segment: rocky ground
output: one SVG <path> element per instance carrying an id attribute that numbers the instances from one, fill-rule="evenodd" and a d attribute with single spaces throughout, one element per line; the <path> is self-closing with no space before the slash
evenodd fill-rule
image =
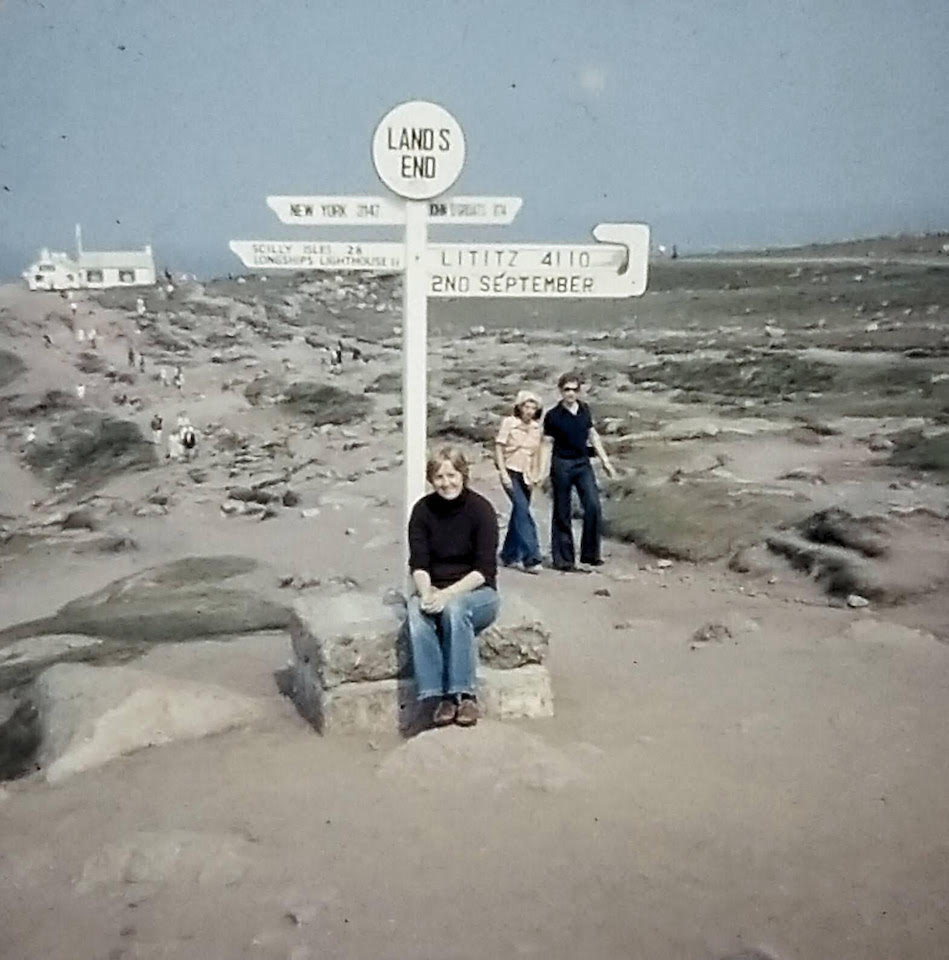
<path id="1" fill-rule="evenodd" d="M 504 510 L 487 443 L 518 387 L 529 386 L 554 403 L 556 375 L 578 368 L 620 477 L 602 484 L 609 532 L 606 566 L 587 576 L 501 572 L 501 592 L 539 608 L 550 631 L 556 717 L 418 734 L 319 737 L 279 692 L 277 680 L 291 653 L 287 629 L 294 600 L 398 587 L 401 573 L 400 290 L 393 277 L 259 277 L 147 291 L 141 318 L 131 291 L 81 297 L 75 319 L 62 297 L 0 286 L 0 769 L 0 955 L 20 958 L 574 956 L 841 958 L 938 958 L 949 952 L 949 768 L 944 745 L 949 683 L 949 259 L 938 236 L 655 263 L 645 297 L 623 302 L 434 301 L 430 308 L 430 435 L 462 443 L 476 461 L 473 484 Z M 185 413 L 201 435 L 196 458 L 181 463 L 147 441 L 156 411 L 170 428 Z M 546 544 L 549 502 L 541 491 L 535 508 Z M 345 348 L 342 368 L 329 365 L 338 339 Z M 182 366 L 182 388 L 160 380 Z"/>

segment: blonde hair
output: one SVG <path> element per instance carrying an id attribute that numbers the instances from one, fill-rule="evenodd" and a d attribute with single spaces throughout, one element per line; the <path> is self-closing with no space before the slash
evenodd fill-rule
<path id="1" fill-rule="evenodd" d="M 445 462 L 449 462 L 463 477 L 464 487 L 468 484 L 470 471 L 469 462 L 460 448 L 451 446 L 444 446 L 430 453 L 426 466 L 426 479 L 431 484 L 435 475 Z"/>

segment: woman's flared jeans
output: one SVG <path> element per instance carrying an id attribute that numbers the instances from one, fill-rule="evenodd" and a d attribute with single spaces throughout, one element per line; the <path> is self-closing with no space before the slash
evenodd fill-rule
<path id="1" fill-rule="evenodd" d="M 510 490 L 505 489 L 512 503 L 512 509 L 506 535 L 500 554 L 500 561 L 507 566 L 521 561 L 527 567 L 541 563 L 538 535 L 535 521 L 530 510 L 531 489 L 525 482 L 522 472 L 510 470 L 509 475 L 512 481 Z"/>
<path id="2" fill-rule="evenodd" d="M 408 633 L 419 700 L 457 694 L 475 694 L 478 649 L 475 637 L 496 619 L 500 605 L 500 598 L 496 590 L 488 586 L 482 586 L 472 591 L 452 598 L 438 615 L 421 612 L 419 596 L 409 598 L 407 613 Z"/>

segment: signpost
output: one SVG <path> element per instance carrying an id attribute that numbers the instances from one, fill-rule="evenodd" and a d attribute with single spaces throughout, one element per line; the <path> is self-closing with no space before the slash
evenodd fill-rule
<path id="1" fill-rule="evenodd" d="M 295 225 L 401 225 L 405 223 L 405 205 L 391 198 L 372 196 L 267 196 L 267 203 L 283 223 Z M 430 223 L 465 225 L 475 224 L 494 225 L 509 225 L 519 212 L 522 202 L 520 197 L 499 197 L 456 196 L 448 199 L 431 200 L 428 204 L 428 218 Z"/>
<path id="2" fill-rule="evenodd" d="M 519 197 L 443 197 L 459 177 L 465 161 L 466 143 L 459 122 L 443 107 L 426 101 L 410 101 L 396 106 L 383 117 L 372 136 L 372 159 L 379 178 L 396 196 L 268 196 L 267 203 L 284 224 L 336 226 L 361 224 L 403 227 L 404 242 L 231 241 L 230 248 L 249 268 L 300 270 L 403 272 L 403 361 L 404 531 L 413 505 L 425 493 L 427 342 L 427 301 L 429 297 L 622 298 L 641 295 L 646 288 L 649 230 L 643 223 L 602 223 L 592 229 L 596 244 L 428 244 L 429 224 L 507 225 L 513 221 L 523 203 Z"/>
<path id="3" fill-rule="evenodd" d="M 623 297 L 641 295 L 645 289 L 649 230 L 641 224 L 602 224 L 594 228 L 594 236 L 609 243 L 590 245 L 548 244 L 429 244 L 425 250 L 428 297 L 558 297 L 562 298 Z M 404 261 L 404 244 L 396 242 L 339 242 L 231 241 L 230 248 L 249 268 L 301 270 L 373 270 L 381 272 L 402 272 Z"/>

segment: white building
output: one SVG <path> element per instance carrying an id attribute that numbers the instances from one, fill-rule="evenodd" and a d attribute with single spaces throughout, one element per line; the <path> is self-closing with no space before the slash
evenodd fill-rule
<path id="1" fill-rule="evenodd" d="M 142 250 L 124 251 L 83 251 L 80 228 L 77 224 L 76 233 L 77 252 L 75 258 L 67 253 L 42 249 L 37 260 L 22 274 L 30 290 L 96 289 L 110 287 L 154 285 L 156 278 L 156 271 L 151 246 L 147 244 Z"/>

